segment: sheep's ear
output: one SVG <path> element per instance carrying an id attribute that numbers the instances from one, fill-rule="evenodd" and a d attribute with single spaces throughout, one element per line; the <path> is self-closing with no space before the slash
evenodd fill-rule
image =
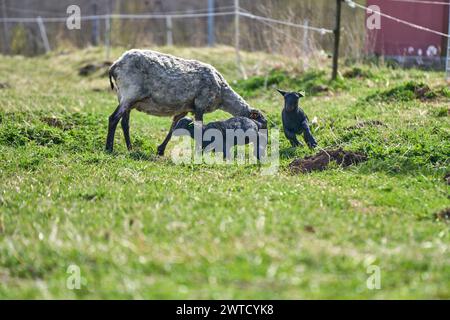
<path id="1" fill-rule="evenodd" d="M 298 97 L 305 97 L 305 92 L 304 91 L 300 91 L 296 93 L 300 96 Z"/>
<path id="2" fill-rule="evenodd" d="M 275 89 L 284 97 L 285 96 L 287 92 L 279 89 Z"/>

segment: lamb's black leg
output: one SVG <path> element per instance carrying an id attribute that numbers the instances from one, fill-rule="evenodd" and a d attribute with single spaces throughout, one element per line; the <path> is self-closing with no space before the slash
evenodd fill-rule
<path id="1" fill-rule="evenodd" d="M 181 118 L 183 118 L 188 113 L 181 113 L 181 114 L 174 116 L 173 119 L 170 129 L 166 137 L 162 143 L 162 144 L 158 146 L 157 151 L 158 155 L 162 156 L 163 154 L 164 156 L 165 149 L 172 136 L 173 131 L 175 126 Z"/>
<path id="2" fill-rule="evenodd" d="M 126 112 L 128 104 L 119 104 L 119 105 L 114 112 L 110 115 L 109 120 L 108 128 L 108 132 L 106 144 L 106 151 L 110 152 L 114 151 L 113 150 L 114 137 L 117 125 L 123 115 Z"/>
<path id="3" fill-rule="evenodd" d="M 233 147 L 229 148 L 228 149 L 225 143 L 223 146 L 223 159 L 224 161 L 228 161 L 232 159 L 232 156 L 234 156 L 234 149 Z M 233 154 L 231 153 L 232 151 L 233 153 Z"/>
<path id="4" fill-rule="evenodd" d="M 305 141 L 310 148 L 315 148 L 317 145 L 317 143 L 311 132 L 308 124 L 307 121 L 304 121 L 301 126 L 302 126 L 303 132 L 303 136 Z"/>
<path id="5" fill-rule="evenodd" d="M 260 158 L 265 156 L 265 154 L 267 143 L 267 135 L 260 133 L 259 132 L 257 138 L 258 138 L 257 142 L 257 146 L 255 146 L 256 152 L 257 160 L 261 160 L 262 159 Z"/>
<path id="6" fill-rule="evenodd" d="M 195 121 L 203 122 L 203 111 L 199 111 L 195 110 L 194 113 L 194 117 Z"/>
<path id="7" fill-rule="evenodd" d="M 200 129 L 202 134 L 202 135 L 200 136 L 201 140 L 197 142 L 198 138 L 194 133 L 194 141 L 195 151 L 197 155 L 201 154 L 202 150 L 203 141 L 203 115 L 204 113 L 202 109 L 195 109 L 193 113 L 194 113 L 194 132 Z"/>
<path id="8" fill-rule="evenodd" d="M 129 132 L 129 124 L 130 114 L 130 110 L 127 110 L 124 114 L 121 121 L 121 124 L 124 135 L 125 140 L 127 147 L 128 150 L 132 150 L 132 146 L 131 144 Z"/>
<path id="9" fill-rule="evenodd" d="M 257 159 L 259 162 L 261 154 L 260 147 L 259 143 L 255 143 L 253 144 L 254 150 L 254 157 L 255 155 Z"/>
<path id="10" fill-rule="evenodd" d="M 295 133 L 291 131 L 287 130 L 285 130 L 285 135 L 287 139 L 291 142 L 292 147 L 297 147 L 301 145 L 301 144 L 298 140 Z"/>

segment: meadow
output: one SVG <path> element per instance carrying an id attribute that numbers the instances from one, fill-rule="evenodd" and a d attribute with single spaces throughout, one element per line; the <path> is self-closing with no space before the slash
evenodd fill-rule
<path id="1" fill-rule="evenodd" d="M 86 76 L 78 75 L 79 69 L 89 63 L 100 63 L 105 59 L 102 48 L 61 51 L 33 58 L 0 55 L 0 298 L 137 299 L 273 299 L 362 298 L 366 299 L 450 298 L 450 246 L 449 211 L 449 187 L 444 177 L 450 170 L 450 93 L 442 72 L 400 69 L 386 66 L 342 64 L 340 78 L 329 83 L 329 59 L 306 69 L 293 59 L 261 53 L 242 53 L 249 79 L 241 79 L 235 65 L 233 48 L 174 48 L 158 50 L 211 63 L 252 106 L 266 112 L 271 130 L 281 129 L 282 98 L 274 88 L 307 92 L 300 105 L 314 122 L 312 130 L 321 148 L 342 148 L 367 154 L 367 162 L 345 168 L 332 164 L 327 170 L 293 175 L 288 166 L 292 160 L 316 153 L 305 146 L 293 149 L 280 131 L 280 168 L 274 175 L 262 175 L 259 165 L 238 165 L 174 164 L 169 155 L 174 143 L 170 142 L 165 157 L 156 157 L 156 147 L 164 138 L 172 120 L 132 111 L 130 123 L 133 151 L 127 152 L 120 126 L 117 130 L 114 153 L 104 152 L 108 118 L 118 103 L 103 67 Z M 370 290 L 367 285 L 372 265 L 379 268 L 381 289 Z M 80 290 L 66 286 L 73 274 L 70 266 L 77 266 L 81 277 Z M 219 111 L 205 116 L 206 122 L 229 117 L 226 113 Z M 117 59 L 125 49 L 114 48 L 111 56 Z"/>

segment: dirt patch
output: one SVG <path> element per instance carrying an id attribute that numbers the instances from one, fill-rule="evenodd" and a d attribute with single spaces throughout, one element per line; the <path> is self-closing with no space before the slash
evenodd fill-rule
<path id="1" fill-rule="evenodd" d="M 324 85 L 316 85 L 312 86 L 310 90 L 312 94 L 322 93 L 324 92 L 328 92 L 330 90 L 328 86 Z"/>
<path id="2" fill-rule="evenodd" d="M 402 102 L 411 101 L 417 99 L 424 101 L 437 99 L 441 97 L 446 97 L 450 94 L 447 89 L 443 88 L 431 89 L 426 83 L 410 81 L 390 89 L 383 91 L 379 91 L 373 94 L 366 97 L 366 101 L 373 102 L 373 101 L 384 102 Z"/>
<path id="3" fill-rule="evenodd" d="M 445 174 L 444 179 L 445 183 L 448 185 L 450 185 L 450 172 L 449 172 Z"/>
<path id="4" fill-rule="evenodd" d="M 345 72 L 343 75 L 346 78 L 352 78 L 350 79 L 357 78 L 359 79 L 364 78 L 368 78 L 372 77 L 372 74 L 370 72 L 357 67 L 354 68 Z"/>
<path id="5" fill-rule="evenodd" d="M 417 99 L 430 99 L 435 97 L 434 93 L 432 93 L 432 91 L 428 85 L 420 85 L 414 88 L 414 93 Z"/>
<path id="6" fill-rule="evenodd" d="M 87 64 L 78 69 L 78 74 L 81 76 L 88 76 L 96 72 L 97 70 L 109 68 L 110 67 L 112 63 L 109 61 L 104 61 L 104 62 L 93 64 Z M 106 70 L 105 73 L 107 73 Z"/>
<path id="7" fill-rule="evenodd" d="M 48 125 L 52 127 L 55 127 L 64 130 L 69 130 L 74 126 L 61 120 L 55 117 L 41 117 L 40 120 Z"/>
<path id="8" fill-rule="evenodd" d="M 310 225 L 306 225 L 304 228 L 304 232 L 305 231 L 309 233 L 314 233 L 316 232 L 314 227 Z"/>
<path id="9" fill-rule="evenodd" d="M 92 88 L 91 90 L 94 92 L 109 92 L 110 90 L 110 88 Z"/>
<path id="10" fill-rule="evenodd" d="M 366 121 L 363 121 L 359 122 L 352 126 L 347 127 L 346 130 L 350 130 L 359 129 L 367 127 L 386 126 L 384 123 L 378 120 L 370 120 Z"/>
<path id="11" fill-rule="evenodd" d="M 289 167 L 293 173 L 305 173 L 313 171 L 321 171 L 326 169 L 331 161 L 335 161 L 339 166 L 346 167 L 363 162 L 367 160 L 367 156 L 363 154 L 350 151 L 346 151 L 341 148 L 333 150 L 323 150 L 313 156 L 309 156 L 302 159 L 297 159 L 293 161 L 289 164 Z"/>
<path id="12" fill-rule="evenodd" d="M 445 221 L 449 221 L 450 219 L 450 207 L 442 210 L 435 214 L 435 218 L 438 220 Z"/>

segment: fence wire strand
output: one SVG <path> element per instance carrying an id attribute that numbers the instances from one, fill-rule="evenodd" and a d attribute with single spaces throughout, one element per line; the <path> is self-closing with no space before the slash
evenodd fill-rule
<path id="1" fill-rule="evenodd" d="M 356 7 L 360 9 L 366 10 L 366 12 L 371 13 L 377 14 L 388 19 L 392 20 L 416 29 L 424 31 L 442 36 L 450 39 L 450 35 L 442 32 L 438 31 L 419 25 L 400 19 L 381 12 L 372 10 L 372 9 L 363 5 L 357 3 L 351 0 L 345 0 L 346 3 L 351 7 Z"/>

